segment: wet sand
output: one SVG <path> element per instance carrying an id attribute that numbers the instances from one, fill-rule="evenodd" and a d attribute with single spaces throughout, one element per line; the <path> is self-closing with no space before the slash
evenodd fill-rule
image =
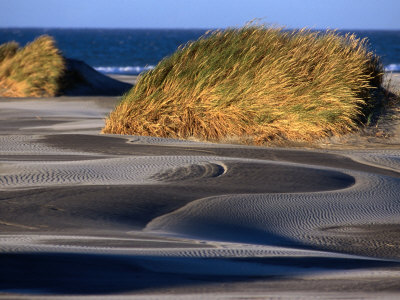
<path id="1" fill-rule="evenodd" d="M 132 85 L 136 84 L 138 76 L 130 75 L 108 75 L 112 78 L 122 82 L 128 83 Z"/>
<path id="2" fill-rule="evenodd" d="M 347 150 L 267 148 L 217 144 L 133 136 L 99 135 L 106 115 L 118 101 L 118 97 L 60 97 L 45 99 L 0 99 L 0 298 L 8 299 L 79 298 L 142 299 L 238 299 L 278 297 L 292 299 L 350 298 L 398 298 L 400 293 L 400 150 L 394 146 Z"/>

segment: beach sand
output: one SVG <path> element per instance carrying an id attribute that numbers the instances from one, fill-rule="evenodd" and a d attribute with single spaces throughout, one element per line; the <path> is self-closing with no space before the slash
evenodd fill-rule
<path id="1" fill-rule="evenodd" d="M 206 143 L 146 137 L 99 134 L 106 116 L 118 101 L 118 97 L 58 97 L 45 99 L 0 99 L 0 298 L 7 299 L 71 298 L 76 299 L 266 299 L 336 299 L 340 298 L 397 299 L 400 295 L 400 150 L 397 141 L 398 136 L 380 137 L 369 144 L 364 138 L 358 147 L 331 143 L 312 149 L 272 148 Z M 390 123 L 396 133 L 397 123 Z M 130 83 L 135 78 L 124 78 Z"/>

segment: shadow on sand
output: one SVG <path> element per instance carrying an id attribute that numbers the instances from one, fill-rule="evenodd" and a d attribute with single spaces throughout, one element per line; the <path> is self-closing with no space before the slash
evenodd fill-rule
<path id="1" fill-rule="evenodd" d="M 374 260 L 365 260 L 353 258 L 313 257 L 284 257 L 262 258 L 198 258 L 153 256 L 66 254 L 42 253 L 40 254 L 1 254 L 0 259 L 0 291 L 7 292 L 37 294 L 62 294 L 66 295 L 83 294 L 107 294 L 140 291 L 205 284 L 219 284 L 242 281 L 243 282 L 264 279 L 275 281 L 295 275 L 310 274 L 335 270 L 355 270 L 391 267 L 399 267 L 400 263 Z"/>

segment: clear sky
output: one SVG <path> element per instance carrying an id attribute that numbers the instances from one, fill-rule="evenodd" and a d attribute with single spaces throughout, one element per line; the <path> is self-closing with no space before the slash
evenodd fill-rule
<path id="1" fill-rule="evenodd" d="M 62 27 L 73 28 L 77 27 L 92 28 L 223 28 L 233 26 L 240 26 L 255 18 L 261 18 L 263 23 L 279 24 L 291 28 L 310 27 L 316 29 L 395 29 L 400 30 L 400 0 L 0 0 L 0 27 Z"/>

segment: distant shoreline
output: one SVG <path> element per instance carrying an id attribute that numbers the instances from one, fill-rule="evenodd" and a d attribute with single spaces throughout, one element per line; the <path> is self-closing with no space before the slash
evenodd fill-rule
<path id="1" fill-rule="evenodd" d="M 110 74 L 103 74 L 113 79 L 133 85 L 136 84 L 138 76 L 139 75 L 128 75 Z"/>

